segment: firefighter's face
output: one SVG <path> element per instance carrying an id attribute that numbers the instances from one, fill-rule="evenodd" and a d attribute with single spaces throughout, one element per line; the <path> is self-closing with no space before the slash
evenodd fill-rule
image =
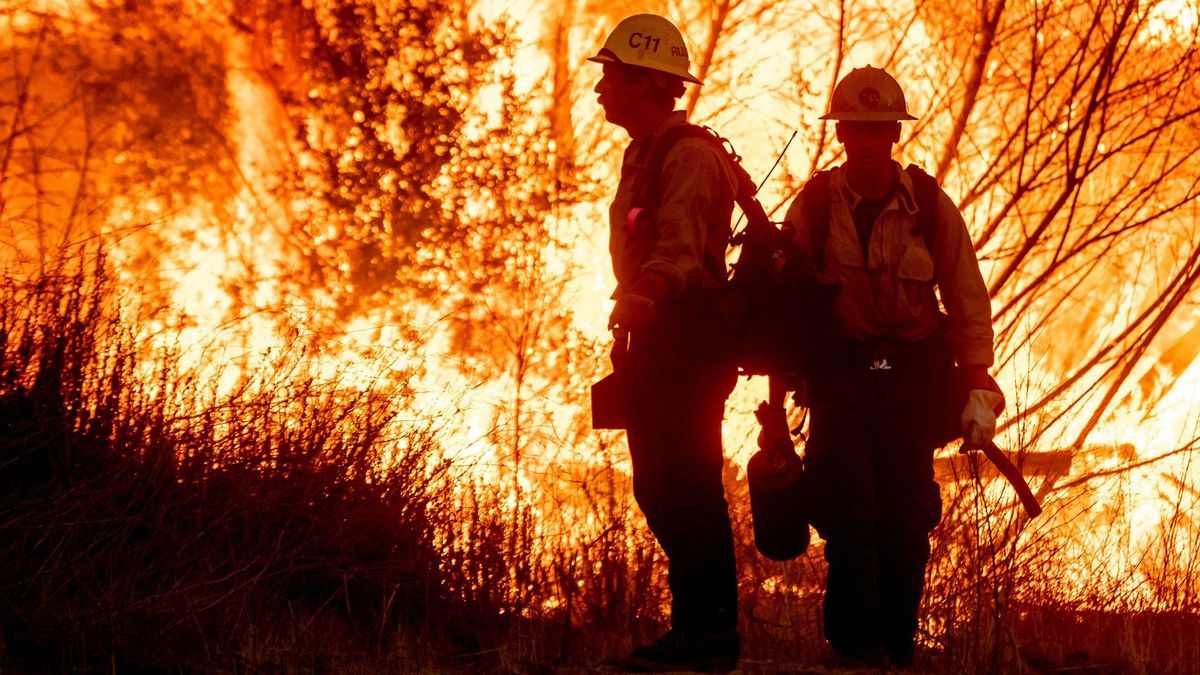
<path id="1" fill-rule="evenodd" d="M 604 110 L 606 120 L 616 125 L 627 128 L 643 114 L 641 103 L 647 95 L 648 78 L 618 64 L 612 63 L 604 63 L 602 76 L 595 86 L 594 91 L 598 96 L 598 103 Z"/>
<path id="2" fill-rule="evenodd" d="M 873 169 L 890 164 L 892 145 L 899 141 L 901 127 L 899 121 L 868 122 L 858 121 L 839 121 L 836 126 L 837 139 L 844 145 L 847 158 L 847 164 L 860 169 Z"/>

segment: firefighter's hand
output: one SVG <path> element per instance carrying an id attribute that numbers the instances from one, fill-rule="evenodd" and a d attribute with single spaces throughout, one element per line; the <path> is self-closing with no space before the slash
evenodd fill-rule
<path id="1" fill-rule="evenodd" d="M 978 446 L 992 440 L 995 432 L 997 411 L 1002 409 L 1004 399 L 1002 395 L 996 392 L 982 389 L 972 389 L 968 391 L 967 401 L 961 415 L 961 422 L 965 445 Z"/>
<path id="2" fill-rule="evenodd" d="M 774 450 L 785 449 L 794 450 L 794 446 L 788 426 L 786 412 L 782 406 L 774 407 L 763 401 L 756 410 L 755 415 L 760 425 L 760 429 L 757 439 L 758 446 L 764 450 Z"/>
<path id="3" fill-rule="evenodd" d="M 614 340 L 610 352 L 610 360 L 614 370 L 615 371 L 623 368 L 628 357 L 629 341 L 629 334 L 627 331 L 618 329 L 613 331 L 613 336 Z"/>
<path id="4" fill-rule="evenodd" d="M 608 326 L 610 330 L 617 328 L 625 331 L 636 332 L 646 328 L 653 319 L 655 311 L 655 302 L 648 297 L 633 293 L 628 293 L 617 298 L 616 303 L 610 315 Z"/>
<path id="5" fill-rule="evenodd" d="M 783 221 L 780 225 L 779 230 L 786 240 L 794 244 L 799 238 L 797 225 L 792 221 Z"/>

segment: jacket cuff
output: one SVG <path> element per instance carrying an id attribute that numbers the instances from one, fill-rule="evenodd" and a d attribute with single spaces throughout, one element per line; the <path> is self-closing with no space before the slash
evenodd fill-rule
<path id="1" fill-rule="evenodd" d="M 642 273 L 631 289 L 631 293 L 641 295 L 649 298 L 657 304 L 667 297 L 671 294 L 672 286 L 670 282 L 664 275 L 651 271 Z"/>
<path id="2" fill-rule="evenodd" d="M 1003 394 L 998 384 L 988 373 L 986 366 L 965 366 L 961 368 L 962 374 L 962 382 L 966 390 L 970 390 L 974 389 L 990 391 Z"/>
<path id="3" fill-rule="evenodd" d="M 980 340 L 972 340 L 958 346 L 956 350 L 956 361 L 962 367 L 980 367 L 986 371 L 994 362 L 994 353 L 990 341 Z"/>

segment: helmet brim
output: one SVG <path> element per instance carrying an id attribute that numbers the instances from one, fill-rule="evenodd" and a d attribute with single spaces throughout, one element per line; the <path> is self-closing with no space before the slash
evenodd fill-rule
<path id="1" fill-rule="evenodd" d="M 586 58 L 587 61 L 604 64 L 607 63 L 614 63 L 636 68 L 640 68 L 681 78 L 685 81 L 698 85 L 703 85 L 703 82 L 686 71 L 682 72 L 676 72 L 649 67 L 644 65 L 627 63 L 622 61 L 613 54 L 610 50 L 602 49 L 596 55 Z"/>
<path id="2" fill-rule="evenodd" d="M 901 121 L 917 120 L 918 118 L 907 113 L 885 112 L 831 112 L 820 117 L 819 120 L 844 121 L 862 121 L 866 122 Z"/>

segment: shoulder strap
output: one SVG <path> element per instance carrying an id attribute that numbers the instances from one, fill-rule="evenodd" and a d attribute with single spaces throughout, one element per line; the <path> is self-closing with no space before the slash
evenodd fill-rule
<path id="1" fill-rule="evenodd" d="M 646 165 L 639 177 L 639 183 L 634 190 L 634 204 L 646 208 L 656 206 L 661 196 L 661 183 L 662 169 L 667 156 L 678 142 L 686 138 L 698 138 L 706 141 L 719 151 L 733 171 L 738 182 L 735 200 L 743 212 L 757 204 L 756 196 L 757 187 L 749 175 L 741 165 L 741 158 L 733 149 L 728 140 L 722 137 L 709 127 L 685 123 L 666 129 L 654 142 Z"/>
<path id="2" fill-rule="evenodd" d="M 914 186 L 914 196 L 918 210 L 916 215 L 917 223 L 928 250 L 932 254 L 934 250 L 934 243 L 937 230 L 937 206 L 940 189 L 936 179 L 915 164 L 909 164 L 905 170 L 908 174 Z"/>
<path id="3" fill-rule="evenodd" d="M 656 207 L 661 197 L 661 175 L 667 154 L 674 148 L 675 144 L 684 138 L 691 137 L 703 138 L 707 135 L 704 128 L 686 123 L 671 127 L 663 132 L 652 144 L 647 163 L 639 175 L 637 184 L 635 186 L 633 204 L 638 207 L 651 209 Z"/>

